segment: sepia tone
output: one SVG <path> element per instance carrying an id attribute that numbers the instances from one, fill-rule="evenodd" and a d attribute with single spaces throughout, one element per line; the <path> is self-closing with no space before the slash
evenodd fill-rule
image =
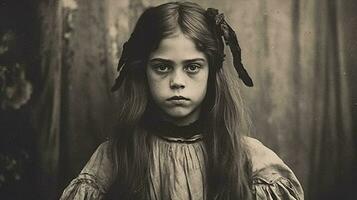
<path id="1" fill-rule="evenodd" d="M 270 0 L 235 0 L 209 1 L 195 0 L 204 7 L 213 7 L 219 9 L 235 29 L 242 49 L 243 62 L 254 81 L 254 88 L 241 87 L 246 108 L 252 123 L 250 134 L 260 140 L 274 151 L 289 165 L 301 182 L 305 192 L 305 199 L 323 199 L 333 195 L 353 195 L 348 190 L 357 184 L 352 171 L 356 163 L 357 101 L 357 19 L 357 3 L 351 0 L 344 1 L 322 0 Z M 120 97 L 110 91 L 116 75 L 116 66 L 122 50 L 122 45 L 128 38 L 138 17 L 146 7 L 167 2 L 159 0 L 107 0 L 97 1 L 69 0 L 55 1 L 36 0 L 19 2 L 1 1 L 0 8 L 7 11 L 1 13 L 1 31 L 11 29 L 22 38 L 17 44 L 24 52 L 17 56 L 26 66 L 26 77 L 32 84 L 31 100 L 17 110 L 5 109 L 1 111 L 0 132 L 4 141 L 18 142 L 29 152 L 30 160 L 25 170 L 25 181 L 16 188 L 34 199 L 57 199 L 65 186 L 77 175 L 99 144 L 104 141 L 115 124 L 116 111 L 115 102 Z M 227 60 L 232 59 L 226 50 Z M 232 67 L 232 75 L 236 75 Z"/>

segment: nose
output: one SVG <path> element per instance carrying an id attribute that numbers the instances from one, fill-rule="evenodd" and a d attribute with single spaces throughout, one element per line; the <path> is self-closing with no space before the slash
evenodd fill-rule
<path id="1" fill-rule="evenodd" d="M 185 88 L 185 74 L 181 72 L 178 71 L 180 70 L 175 70 L 170 79 L 170 88 L 173 89 L 181 89 Z"/>

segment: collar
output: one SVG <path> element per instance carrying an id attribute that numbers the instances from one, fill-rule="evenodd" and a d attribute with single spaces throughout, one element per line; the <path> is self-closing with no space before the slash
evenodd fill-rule
<path id="1" fill-rule="evenodd" d="M 147 128 L 150 134 L 152 134 L 160 137 L 166 140 L 177 142 L 193 142 L 199 140 L 197 139 L 202 139 L 203 129 L 203 124 L 201 120 L 200 119 L 193 122 L 187 125 L 181 126 L 179 126 L 173 123 L 163 119 L 155 117 L 156 118 L 148 118 L 145 122 L 144 124 Z"/>

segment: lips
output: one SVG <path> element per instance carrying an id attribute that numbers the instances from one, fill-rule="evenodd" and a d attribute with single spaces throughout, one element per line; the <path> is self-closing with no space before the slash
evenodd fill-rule
<path id="1" fill-rule="evenodd" d="M 168 97 L 167 101 L 188 101 L 189 99 L 185 97 L 181 96 L 173 96 L 169 98 Z"/>

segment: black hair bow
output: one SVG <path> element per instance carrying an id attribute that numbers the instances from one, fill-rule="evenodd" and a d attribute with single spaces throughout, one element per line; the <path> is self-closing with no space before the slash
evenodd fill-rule
<path id="1" fill-rule="evenodd" d="M 116 79 L 114 84 L 111 89 L 112 93 L 113 92 L 119 88 L 123 81 L 126 68 L 123 66 L 126 64 L 128 56 L 128 42 L 125 42 L 123 46 L 123 49 L 122 54 L 119 61 L 117 68 L 118 73 L 119 73 L 117 78 Z"/>
<path id="2" fill-rule="evenodd" d="M 229 46 L 233 57 L 233 64 L 237 72 L 239 77 L 243 82 L 246 86 L 252 87 L 253 85 L 253 81 L 244 67 L 242 63 L 241 54 L 241 49 L 239 45 L 237 37 L 233 29 L 228 24 L 225 20 L 224 17 L 223 13 L 219 14 L 218 10 L 214 8 L 208 8 L 206 12 L 207 12 L 207 15 L 212 21 L 213 19 L 219 36 L 224 38 L 225 44 Z"/>

